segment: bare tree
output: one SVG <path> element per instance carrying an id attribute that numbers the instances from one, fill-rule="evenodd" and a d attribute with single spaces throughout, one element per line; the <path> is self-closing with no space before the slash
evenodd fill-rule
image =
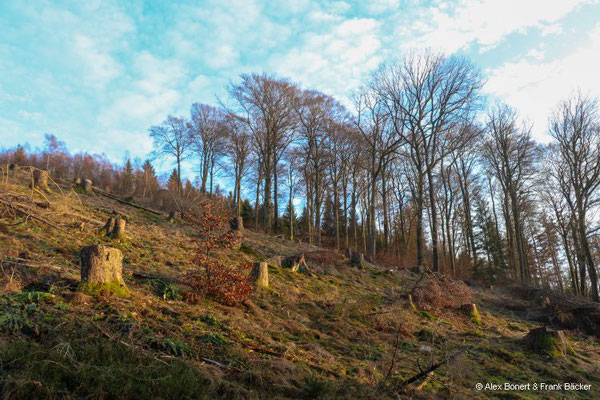
<path id="1" fill-rule="evenodd" d="M 589 224 L 588 215 L 591 208 L 597 205 L 600 200 L 596 195 L 600 184 L 600 128 L 598 116 L 598 104 L 596 99 L 586 98 L 580 94 L 561 103 L 550 118 L 550 125 L 549 132 L 554 139 L 560 158 L 555 165 L 555 174 L 560 184 L 560 189 L 574 217 L 577 237 L 576 241 L 587 266 L 591 287 L 591 296 L 594 301 L 599 301 L 597 274 L 595 263 L 590 248 L 587 225 Z"/>
<path id="2" fill-rule="evenodd" d="M 255 147 L 262 164 L 264 187 L 264 224 L 265 230 L 270 231 L 277 216 L 277 165 L 291 141 L 295 120 L 294 106 L 297 95 L 297 88 L 290 81 L 263 74 L 242 74 L 240 84 L 230 84 L 228 90 L 231 97 L 235 100 L 241 111 L 239 114 L 251 133 L 254 141 Z M 272 200 L 273 196 L 275 200 L 275 214 L 274 216 Z M 273 184 L 275 180 L 275 197 L 273 193 Z"/>
<path id="3" fill-rule="evenodd" d="M 178 183 L 177 186 L 180 193 L 182 188 L 181 179 L 181 162 L 187 158 L 190 154 L 192 143 L 189 132 L 187 121 L 181 117 L 168 116 L 168 118 L 160 124 L 150 127 L 150 135 L 153 140 L 155 158 L 159 158 L 167 156 L 171 156 L 175 158 L 177 169 Z"/>

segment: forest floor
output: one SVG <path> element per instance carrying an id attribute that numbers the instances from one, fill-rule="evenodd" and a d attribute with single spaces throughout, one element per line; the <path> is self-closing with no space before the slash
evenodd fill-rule
<path id="1" fill-rule="evenodd" d="M 104 197 L 54 189 L 45 199 L 23 185 L 0 184 L 0 200 L 20 207 L 21 216 L 15 214 L 18 225 L 0 225 L 0 392 L 3 399 L 68 398 L 113 399 L 138 398 L 314 399 L 335 398 L 369 399 L 402 398 L 496 398 L 511 399 L 600 398 L 600 340 L 573 330 L 565 332 L 570 347 L 567 353 L 553 356 L 538 354 L 525 347 L 523 339 L 529 330 L 539 326 L 545 310 L 542 302 L 510 287 L 472 287 L 444 278 L 369 264 L 362 270 L 350 266 L 347 258 L 334 251 L 245 231 L 242 248 L 221 253 L 222 260 L 235 265 L 263 260 L 272 256 L 305 253 L 312 275 L 269 267 L 270 288 L 256 290 L 248 301 L 234 308 L 206 299 L 192 305 L 178 299 L 178 293 L 186 291 L 185 273 L 199 268 L 192 263 L 194 231 L 184 223 L 168 223 L 165 217 L 137 209 Z M 103 243 L 120 249 L 124 255 L 124 277 L 131 294 L 127 297 L 85 295 L 77 291 L 80 271 L 79 251 L 82 246 Z M 127 239 L 116 243 L 105 237 L 101 227 L 114 211 L 128 216 Z M 581 390 L 551 390 L 541 388 L 539 383 L 554 384 L 567 382 L 591 385 Z M 481 323 L 459 305 L 477 303 Z M 0 203 L 1 221 L 8 221 L 11 211 Z M 506 384 L 530 384 L 531 386 L 504 390 Z M 411 306 L 408 294 L 414 294 L 415 307 Z M 439 367 L 427 374 L 429 366 L 440 363 Z"/>

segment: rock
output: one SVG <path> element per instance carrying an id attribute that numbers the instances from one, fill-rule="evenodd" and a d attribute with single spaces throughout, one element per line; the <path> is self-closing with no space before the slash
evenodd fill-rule
<path id="1" fill-rule="evenodd" d="M 48 186 L 48 182 L 49 172 L 46 170 L 34 169 L 33 172 L 33 187 L 43 192 L 49 192 L 50 190 Z"/>
<path id="2" fill-rule="evenodd" d="M 95 284 L 117 283 L 122 286 L 125 286 L 122 276 L 122 261 L 123 257 L 122 253 L 119 249 L 106 247 L 103 244 L 83 247 L 80 254 L 81 260 L 81 281 L 86 283 Z"/>
<path id="3" fill-rule="evenodd" d="M 259 262 L 254 265 L 253 271 L 252 269 L 251 273 L 251 277 L 254 281 L 257 287 L 267 288 L 269 286 L 268 271 L 268 266 L 267 262 Z"/>
<path id="4" fill-rule="evenodd" d="M 230 220 L 230 226 L 231 230 L 237 231 L 241 231 L 244 229 L 243 222 L 243 218 L 241 217 L 235 217 Z"/>
<path id="5" fill-rule="evenodd" d="M 308 268 L 307 268 L 304 254 L 297 254 L 299 255 L 294 255 L 284 258 L 281 264 L 282 268 L 290 269 L 293 272 L 297 272 L 302 266 L 304 271 L 308 272 Z"/>
<path id="6" fill-rule="evenodd" d="M 364 269 L 366 266 L 366 264 L 363 253 L 353 252 L 352 255 L 350 262 L 352 266 L 358 267 L 360 269 Z"/>
<path id="7" fill-rule="evenodd" d="M 553 357 L 559 357 L 564 356 L 567 351 L 573 351 L 568 344 L 563 331 L 551 329 L 545 326 L 543 327 L 537 328 L 530 330 L 528 334 L 523 339 L 523 344 L 532 352 Z"/>

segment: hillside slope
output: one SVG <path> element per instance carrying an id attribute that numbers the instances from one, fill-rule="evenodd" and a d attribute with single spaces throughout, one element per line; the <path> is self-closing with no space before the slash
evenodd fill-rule
<path id="1" fill-rule="evenodd" d="M 540 325 L 532 320 L 540 305 L 508 288 L 469 288 L 461 282 L 432 275 L 421 276 L 406 270 L 389 270 L 371 263 L 363 270 L 351 267 L 343 255 L 324 249 L 246 231 L 242 248 L 221 254 L 225 262 L 237 265 L 279 255 L 306 254 L 312 276 L 270 266 L 270 288 L 256 290 L 249 300 L 237 307 L 226 307 L 208 298 L 193 306 L 178 299 L 178 293 L 186 290 L 185 273 L 198 268 L 192 263 L 194 230 L 183 222 L 169 223 L 166 218 L 102 197 L 75 193 L 65 188 L 45 197 L 33 194 L 24 185 L 0 184 L 2 221 L 16 221 L 18 225 L 0 224 L 1 289 L 0 304 L 0 388 L 3 398 L 308 398 L 600 398 L 600 345 L 598 339 L 567 331 L 570 351 L 555 357 L 530 352 L 521 341 L 529 330 Z M 123 250 L 125 281 L 132 293 L 129 297 L 87 296 L 77 291 L 80 266 L 78 252 L 83 245 L 106 243 Z M 590 383 L 590 390 L 553 391 L 541 390 L 476 390 L 476 383 L 506 383 Z M 128 216 L 127 241 L 113 242 L 100 232 L 105 220 L 115 212 Z M 460 304 L 478 304 L 481 322 L 461 309 Z M 427 368 L 439 362 L 440 366 L 428 375 Z M 14 212 L 8 204 L 18 205 L 23 212 Z M 414 297 L 415 307 L 411 306 L 408 293 Z"/>

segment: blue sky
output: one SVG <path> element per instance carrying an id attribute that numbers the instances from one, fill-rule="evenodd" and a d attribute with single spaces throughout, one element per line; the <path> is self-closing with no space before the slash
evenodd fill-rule
<path id="1" fill-rule="evenodd" d="M 126 153 L 143 158 L 152 148 L 147 129 L 170 115 L 188 115 L 191 102 L 216 103 L 216 96 L 225 99 L 224 86 L 243 72 L 268 72 L 291 78 L 306 87 L 322 90 L 349 104 L 346 97 L 384 60 L 396 57 L 413 48 L 429 47 L 467 55 L 481 68 L 488 80 L 484 91 L 509 103 L 534 124 L 534 135 L 540 140 L 547 140 L 545 133 L 547 116 L 556 103 L 576 89 L 600 97 L 600 1 L 570 0 L 485 0 L 425 1 L 403 0 L 337 1 L 288 0 L 265 2 L 251 0 L 178 2 L 172 1 L 0 1 L 0 148 L 28 142 L 33 146 L 40 145 L 46 132 L 55 133 L 73 151 L 103 152 L 119 163 Z"/>

